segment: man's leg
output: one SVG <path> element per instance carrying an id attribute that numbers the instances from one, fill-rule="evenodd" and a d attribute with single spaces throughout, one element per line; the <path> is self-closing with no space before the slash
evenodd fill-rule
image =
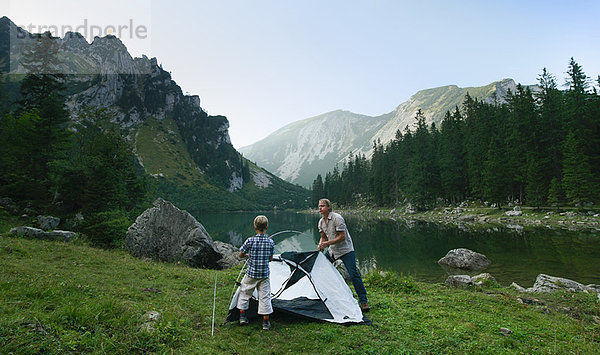
<path id="1" fill-rule="evenodd" d="M 361 304 L 367 304 L 367 293 L 365 288 L 359 271 L 356 265 L 355 251 L 353 251 L 344 255 L 340 258 L 344 264 L 348 272 L 358 297 Z"/>

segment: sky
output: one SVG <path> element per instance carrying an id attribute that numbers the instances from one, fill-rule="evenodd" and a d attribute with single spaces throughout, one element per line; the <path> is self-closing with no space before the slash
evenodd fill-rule
<path id="1" fill-rule="evenodd" d="M 372 116 L 388 113 L 420 90 L 449 85 L 463 87 L 482 86 L 508 77 L 521 84 L 535 84 L 544 67 L 555 76 L 559 85 L 564 84 L 570 58 L 574 57 L 588 76 L 595 81 L 600 70 L 600 0 L 506 0 L 502 1 L 432 0 L 407 1 L 397 0 L 200 0 L 194 1 L 118 0 L 91 1 L 83 0 L 0 0 L 0 13 L 27 30 L 49 29 L 59 36 L 69 27 L 76 29 L 91 41 L 94 35 L 115 34 L 123 41 L 132 55 L 155 57 L 186 94 L 200 96 L 202 108 L 211 115 L 224 115 L 229 119 L 231 143 L 238 148 L 257 142 L 287 124 L 339 109 Z"/>

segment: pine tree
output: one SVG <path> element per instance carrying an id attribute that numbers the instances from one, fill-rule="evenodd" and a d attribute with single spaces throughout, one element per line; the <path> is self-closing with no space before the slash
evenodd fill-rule
<path id="1" fill-rule="evenodd" d="M 316 179 L 313 181 L 312 188 L 312 206 L 316 206 L 321 198 L 325 198 L 324 187 L 324 186 L 321 174 L 318 174 Z"/>
<path id="2" fill-rule="evenodd" d="M 457 106 L 453 115 L 448 111 L 442 121 L 440 135 L 440 144 L 438 158 L 440 169 L 440 176 L 443 196 L 451 202 L 456 203 L 463 199 L 465 194 L 466 188 L 464 159 L 462 117 Z"/>
<path id="3" fill-rule="evenodd" d="M 45 200 L 54 195 L 54 188 L 60 172 L 57 168 L 65 158 L 71 144 L 72 133 L 67 129 L 70 121 L 63 94 L 63 75 L 58 73 L 58 44 L 56 38 L 52 38 L 48 32 L 42 35 L 38 35 L 36 42 L 25 54 L 23 65 L 28 72 L 21 84 L 20 91 L 21 96 L 19 114 L 19 119 L 27 118 L 31 124 L 31 132 L 21 132 L 21 134 L 31 135 L 32 139 L 22 149 L 31 157 L 31 167 L 23 167 L 22 172 L 31 176 L 37 196 L 29 194 L 28 198 Z"/>
<path id="4" fill-rule="evenodd" d="M 54 99 L 64 102 L 64 98 L 61 97 L 64 86 L 63 82 L 65 76 L 61 74 L 58 67 L 60 63 L 58 55 L 59 49 L 58 39 L 51 36 L 50 31 L 43 34 L 37 34 L 35 43 L 24 51 L 23 56 L 22 65 L 25 69 L 27 74 L 21 84 L 20 92 L 21 96 L 19 103 L 21 110 L 28 110 L 41 107 L 48 95 L 53 94 L 57 95 Z"/>
<path id="5" fill-rule="evenodd" d="M 527 179 L 528 164 L 527 157 L 535 148 L 534 141 L 537 137 L 536 126 L 537 117 L 534 98 L 530 90 L 518 84 L 514 95 L 509 91 L 507 95 L 508 109 L 508 134 L 507 138 L 508 158 L 508 166 L 506 167 L 510 172 L 512 183 L 512 193 L 522 202 L 524 198 L 524 192 Z"/>
<path id="6" fill-rule="evenodd" d="M 580 138 L 576 136 L 572 131 L 567 136 L 564 144 L 563 159 L 563 178 L 562 183 L 568 202 L 575 204 L 587 202 L 594 202 L 599 200 L 598 189 L 595 183 L 588 160 L 581 148 L 581 143 Z"/>
<path id="7" fill-rule="evenodd" d="M 510 178 L 505 168 L 507 164 L 507 160 L 505 154 L 506 150 L 496 138 L 492 137 L 491 136 L 488 150 L 487 151 L 487 158 L 484 164 L 484 169 L 482 173 L 483 181 L 483 197 L 490 202 L 497 204 L 498 208 L 505 202 L 509 191 L 508 185 L 509 187 Z"/>
<path id="8" fill-rule="evenodd" d="M 549 185 L 553 178 L 560 180 L 562 173 L 562 145 L 566 136 L 563 121 L 563 95 L 557 88 L 556 79 L 544 68 L 542 72 L 538 77 L 538 82 L 541 89 L 535 96 L 539 107 L 539 119 L 536 130 L 538 134 L 537 148 L 544 173 L 544 184 Z"/>
<path id="9" fill-rule="evenodd" d="M 439 171 L 436 160 L 437 156 L 436 148 L 434 138 L 432 133 L 428 128 L 425 122 L 425 117 L 420 108 L 416 114 L 417 126 L 414 135 L 414 153 L 411 160 L 409 160 L 407 173 L 409 186 L 408 191 L 411 200 L 415 203 L 418 208 L 423 209 L 431 205 L 439 191 Z"/>

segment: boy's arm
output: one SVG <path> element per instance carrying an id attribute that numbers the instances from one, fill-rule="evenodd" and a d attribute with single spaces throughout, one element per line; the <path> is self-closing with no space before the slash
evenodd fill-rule
<path id="1" fill-rule="evenodd" d="M 248 257 L 248 254 L 246 254 L 241 251 L 240 251 L 238 256 L 240 257 L 238 258 L 244 258 Z"/>

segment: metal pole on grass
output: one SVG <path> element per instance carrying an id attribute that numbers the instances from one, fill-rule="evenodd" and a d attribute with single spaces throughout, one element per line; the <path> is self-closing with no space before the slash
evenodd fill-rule
<path id="1" fill-rule="evenodd" d="M 215 278 L 214 295 L 213 306 L 212 323 L 212 327 L 211 336 L 214 336 L 214 323 L 215 315 L 216 299 L 216 295 L 217 279 L 218 273 L 219 272 L 215 271 Z"/>

